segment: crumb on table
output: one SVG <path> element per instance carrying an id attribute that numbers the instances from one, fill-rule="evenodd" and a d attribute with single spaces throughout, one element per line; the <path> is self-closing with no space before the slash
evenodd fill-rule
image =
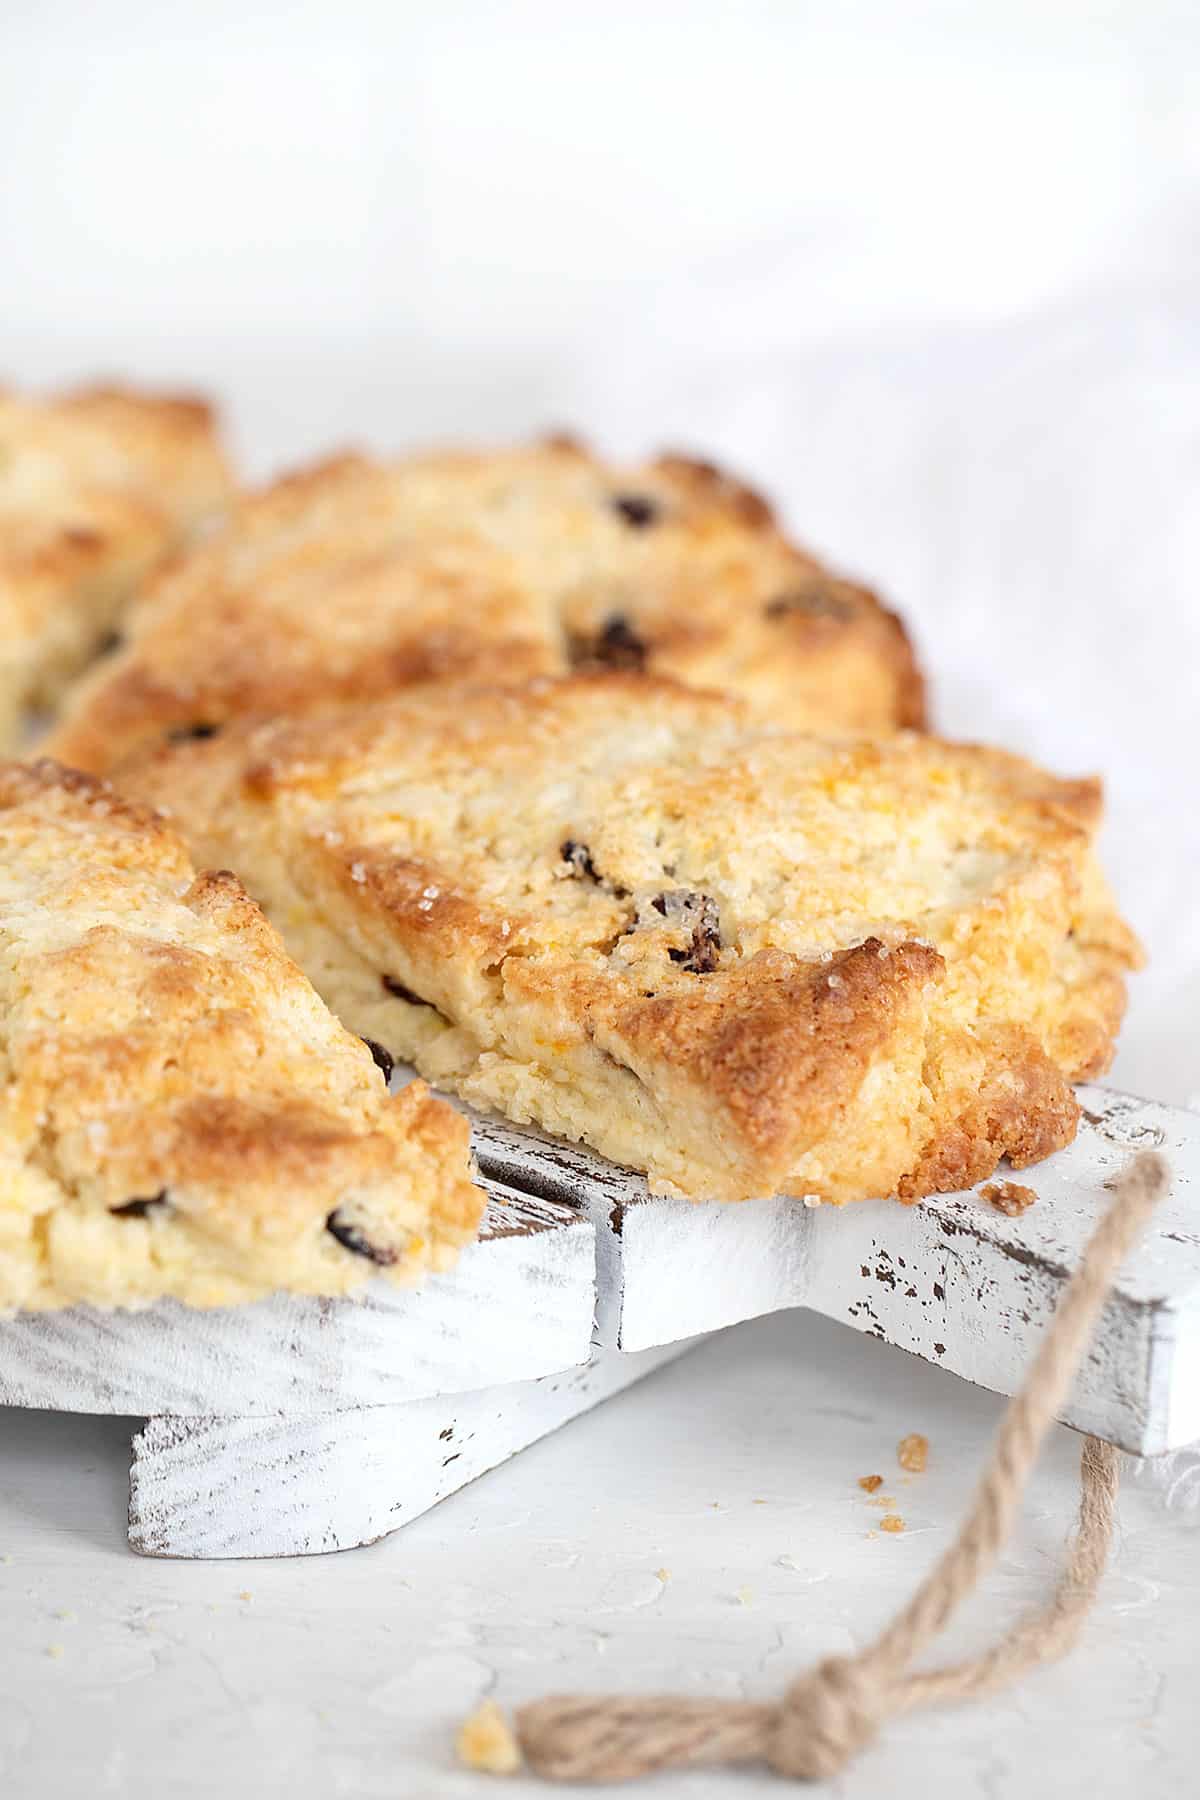
<path id="1" fill-rule="evenodd" d="M 883 1484 L 883 1477 L 879 1474 L 870 1474 L 858 1478 L 858 1486 L 868 1493 L 875 1493 Z"/>
<path id="2" fill-rule="evenodd" d="M 515 1773 L 521 1764 L 521 1753 L 516 1737 L 495 1700 L 484 1701 L 460 1726 L 456 1739 L 456 1748 L 459 1759 L 467 1767 L 484 1772 L 503 1775 Z"/>
<path id="3" fill-rule="evenodd" d="M 927 1438 L 919 1433 L 909 1433 L 897 1445 L 897 1458 L 901 1467 L 910 1472 L 923 1472 L 927 1465 L 929 1447 Z"/>
<path id="4" fill-rule="evenodd" d="M 905 1528 L 903 1519 L 899 1514 L 892 1513 L 885 1516 L 880 1520 L 879 1529 L 890 1534 L 902 1533 Z"/>
<path id="5" fill-rule="evenodd" d="M 982 1187 L 979 1191 L 981 1198 L 988 1202 L 997 1210 L 1009 1217 L 1020 1216 L 1037 1201 L 1038 1197 L 1035 1191 L 1028 1187 L 1008 1181 L 1002 1181 Z"/>

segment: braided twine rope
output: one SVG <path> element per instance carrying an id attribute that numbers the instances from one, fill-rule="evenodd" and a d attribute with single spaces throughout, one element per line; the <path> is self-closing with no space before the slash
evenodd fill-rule
<path id="1" fill-rule="evenodd" d="M 1137 1155 L 1113 1186 L 1113 1198 L 1059 1304 L 1022 1390 L 1011 1400 L 971 1506 L 955 1540 L 908 1602 L 875 1640 L 855 1656 L 827 1658 L 797 1679 L 777 1701 L 764 1703 L 660 1697 L 556 1695 L 525 1706 L 517 1715 L 517 1735 L 527 1764 L 546 1780 L 612 1783 L 672 1768 L 759 1761 L 794 1779 L 819 1780 L 835 1775 L 897 1715 L 934 1702 L 975 1698 L 1008 1685 L 1031 1668 L 1060 1657 L 1073 1646 L 1096 1594 L 1111 1542 L 1119 1477 L 1119 1452 L 1092 1436 L 1082 1440 L 1080 1506 L 1064 1569 L 1049 1600 L 1021 1617 L 990 1649 L 964 1662 L 919 1672 L 911 1664 L 934 1642 L 960 1604 L 971 1594 L 1009 1537 L 1033 1464 L 1064 1400 L 1120 1266 L 1169 1184 L 1168 1168 L 1160 1155 Z"/>

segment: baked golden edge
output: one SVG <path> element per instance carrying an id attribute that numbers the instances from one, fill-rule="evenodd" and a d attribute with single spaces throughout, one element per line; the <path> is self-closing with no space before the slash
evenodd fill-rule
<path id="1" fill-rule="evenodd" d="M 889 1188 L 827 1193 L 836 1200 L 892 1190 L 905 1200 L 970 1185 L 990 1174 L 1005 1154 L 1018 1167 L 1040 1159 L 1073 1139 L 1080 1113 L 1069 1082 L 1098 1076 L 1109 1065 L 1125 1003 L 1124 972 L 1142 961 L 1137 940 L 1116 914 L 1091 852 L 1100 809 L 1100 785 L 1094 781 L 1061 781 L 1006 753 L 958 747 L 995 765 L 1006 780 L 1025 785 L 1060 837 L 1075 880 L 1094 884 L 1081 903 L 1086 922 L 1077 981 L 1055 1026 L 1054 1057 L 1011 1021 L 988 1032 L 987 1059 L 945 1049 L 946 1068 L 935 1085 L 933 1128 L 915 1163 Z M 903 955 L 881 960 L 868 942 L 840 953 L 830 968 L 843 984 L 836 1005 L 853 1015 L 838 1027 L 841 1049 L 800 1072 L 789 1049 L 812 1041 L 796 1004 L 819 1012 L 831 1002 L 810 973 L 793 977 L 767 1059 L 763 1059 L 762 1017 L 743 1023 L 732 1013 L 717 1032 L 693 1041 L 688 1055 L 701 1089 L 738 1127 L 754 1174 L 722 1193 L 667 1183 L 696 1196 L 740 1199 L 780 1189 L 800 1091 L 811 1117 L 834 1121 L 848 1069 L 864 1070 L 885 1039 L 923 1008 L 922 989 L 944 966 L 940 955 L 925 944 L 902 946 Z M 286 746 L 293 733 L 235 727 L 210 743 L 173 747 L 130 765 L 121 779 L 178 814 L 182 828 L 233 852 L 239 809 L 269 806 L 273 786 L 305 779 L 300 726 L 293 760 Z M 397 941 L 429 924 L 429 902 L 421 899 L 428 882 L 445 873 L 414 863 L 400 871 L 385 854 L 377 882 L 370 852 L 347 846 L 343 875 L 347 904 L 371 905 L 392 922 Z M 381 1015 L 371 1015 L 374 1034 L 437 1081 L 444 1079 L 426 1052 L 428 1011 L 394 1000 L 395 1016 L 407 1015 L 390 1041 Z M 471 958 L 487 955 L 489 926 L 466 899 L 444 893 L 433 906 L 458 908 L 462 947 Z M 306 906 L 292 887 L 271 892 L 271 881 L 288 878 L 247 865 L 247 878 L 282 915 Z M 680 1035 L 677 1017 L 657 1028 L 648 1017 L 649 1049 L 668 1051 Z M 607 685 L 628 684 L 630 700 L 641 704 L 647 691 L 644 677 L 602 677 Z M 316 980 L 351 1023 L 369 1029 L 335 994 L 328 979 Z M 627 1161 L 617 1142 L 588 1139 L 615 1161 Z M 476 1104 L 492 1104 L 469 1081 L 460 1090 Z M 526 1123 L 537 1114 L 509 1114 Z M 362 959 L 343 944 L 348 960 Z"/>

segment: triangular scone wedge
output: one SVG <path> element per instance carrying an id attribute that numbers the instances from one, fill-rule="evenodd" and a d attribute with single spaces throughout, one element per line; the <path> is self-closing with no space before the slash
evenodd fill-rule
<path id="1" fill-rule="evenodd" d="M 323 724 L 233 727 L 209 742 L 174 747 L 125 772 L 132 791 L 167 807 L 202 855 L 237 867 L 319 989 L 346 1022 L 473 1102 L 576 1139 L 686 1195 L 734 1199 L 777 1192 L 834 1201 L 954 1188 L 989 1174 L 1002 1154 L 1025 1164 L 1070 1140 L 1078 1115 L 1069 1080 L 1106 1066 L 1124 1003 L 1123 971 L 1138 959 L 1137 943 L 1115 913 L 1093 855 L 1098 785 L 1057 780 L 1015 757 L 908 734 L 882 740 L 826 740 L 753 726 L 735 703 L 640 677 L 576 677 L 507 689 L 444 690 Z"/>
<path id="2" fill-rule="evenodd" d="M 16 747 L 26 710 L 54 707 L 67 681 L 104 647 L 138 583 L 164 554 L 174 550 L 229 498 L 233 487 L 211 410 L 202 400 L 123 389 L 90 387 L 43 400 L 0 391 L 0 748 Z"/>
<path id="3" fill-rule="evenodd" d="M 539 446 L 480 454 L 437 454 L 384 463 L 348 454 L 242 499 L 227 530 L 162 575 L 130 621 L 128 644 L 80 686 L 47 748 L 61 759 L 102 773 L 143 744 L 247 715 L 301 715 L 379 698 L 420 684 L 467 678 L 510 681 L 585 664 L 647 669 L 703 687 L 737 691 L 758 717 L 794 728 L 885 730 L 923 723 L 922 685 L 903 626 L 870 592 L 835 576 L 786 540 L 763 500 L 709 466 L 672 456 L 626 470 L 604 463 L 572 442 L 557 440 Z"/>
<path id="4" fill-rule="evenodd" d="M 418 1082 L 391 1096 L 370 1049 L 335 1021 L 232 874 L 196 873 L 174 832 L 94 779 L 44 762 L 0 765 L 0 1022 L 5 1080 L 0 1118 L 0 1309 L 41 1309 L 82 1302 L 134 1307 L 167 1295 L 201 1307 L 245 1301 L 281 1288 L 322 1295 L 348 1294 L 376 1270 L 404 1282 L 447 1264 L 476 1231 L 483 1197 L 469 1179 L 467 1122 Z"/>

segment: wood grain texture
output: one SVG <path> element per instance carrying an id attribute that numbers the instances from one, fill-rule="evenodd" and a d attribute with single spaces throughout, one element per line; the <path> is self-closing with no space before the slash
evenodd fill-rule
<path id="1" fill-rule="evenodd" d="M 84 1306 L 60 1313 L 0 1319 L 0 1403 L 74 1412 L 258 1417 L 387 1404 L 534 1378 L 585 1362 L 589 1354 L 595 1283 L 594 1231 L 578 1209 L 492 1184 L 480 1241 L 466 1249 L 455 1269 L 407 1292 L 376 1281 L 362 1299 L 334 1301 L 284 1295 L 241 1308 L 199 1312 L 166 1301 L 138 1313 L 103 1312 Z"/>
<path id="2" fill-rule="evenodd" d="M 290 1555 L 347 1547 L 387 1533 L 701 1335 L 760 1314 L 798 1306 L 820 1311 L 1001 1393 L 1015 1389 L 1101 1206 L 1105 1186 L 1135 1148 L 1163 1148 L 1173 1168 L 1173 1189 L 1152 1231 L 1124 1269 L 1065 1419 L 1145 1455 L 1200 1439 L 1200 1117 L 1091 1088 L 1078 1142 L 1027 1175 L 1038 1202 L 1014 1219 L 969 1192 L 906 1208 L 891 1202 L 812 1210 L 788 1200 L 699 1205 L 649 1194 L 644 1181 L 576 1147 L 476 1118 L 475 1146 L 490 1186 L 485 1232 L 452 1273 L 408 1294 L 377 1286 L 359 1303 L 277 1299 L 226 1313 L 195 1313 L 167 1304 L 133 1316 L 75 1312 L 0 1323 L 0 1401 L 72 1411 L 138 1412 L 151 1416 L 134 1449 L 130 1541 L 147 1555 Z"/>
<path id="3" fill-rule="evenodd" d="M 815 1209 L 776 1198 L 725 1207 L 652 1196 L 642 1179 L 574 1146 L 477 1120 L 476 1150 L 486 1171 L 586 1211 L 598 1229 L 599 1340 L 630 1352 L 788 1307 L 807 1306 L 912 1352 L 995 1391 L 1013 1393 L 1103 1203 L 1105 1185 L 1138 1147 L 1162 1147 L 1172 1167 L 1172 1190 L 1150 1231 L 1123 1271 L 1063 1418 L 1137 1453 L 1152 1455 L 1200 1439 L 1200 1116 L 1089 1086 L 1080 1091 L 1086 1113 L 1076 1143 L 1021 1177 L 1040 1198 L 1022 1217 L 1007 1217 L 972 1192 L 934 1198 L 912 1208 L 884 1202 Z"/>
<path id="4" fill-rule="evenodd" d="M 455 1396 L 437 1396 L 398 1406 L 372 1407 L 315 1416 L 292 1415 L 271 1420 L 230 1417 L 152 1417 L 135 1439 L 130 1482 L 129 1538 L 132 1548 L 145 1555 L 193 1558 L 293 1556 L 357 1547 L 388 1534 L 511 1456 L 678 1355 L 690 1346 L 675 1344 L 632 1355 L 601 1351 L 587 1365 L 542 1378 Z"/>

